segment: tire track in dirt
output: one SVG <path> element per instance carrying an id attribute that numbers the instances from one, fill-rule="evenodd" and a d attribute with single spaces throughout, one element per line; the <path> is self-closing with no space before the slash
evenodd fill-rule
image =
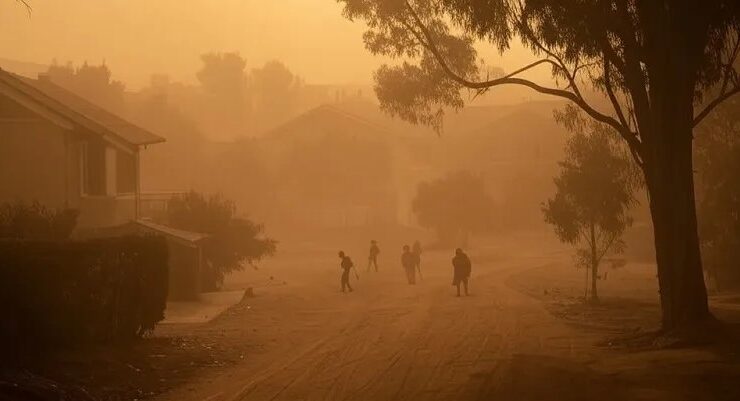
<path id="1" fill-rule="evenodd" d="M 312 306 L 291 315 L 296 324 L 313 328 L 307 332 L 313 337 L 306 341 L 289 341 L 298 344 L 294 349 L 277 349 L 265 356 L 271 356 L 269 365 L 254 372 L 259 367 L 235 367 L 230 379 L 209 385 L 213 389 L 211 401 L 318 400 L 326 401 L 357 400 L 475 400 L 497 388 L 503 367 L 516 351 L 532 350 L 531 343 L 536 343 L 537 350 L 543 349 L 541 337 L 527 331 L 527 319 L 540 318 L 547 315 L 536 303 L 506 286 L 506 277 L 523 266 L 531 267 L 533 259 L 519 258 L 496 266 L 478 266 L 480 273 L 474 276 L 471 297 L 453 298 L 446 271 L 428 272 L 423 283 L 411 288 L 398 282 L 399 277 L 379 276 L 367 279 L 359 290 L 350 296 L 320 294 Z M 195 395 L 189 398 L 168 398 L 172 400 L 203 400 Z M 307 294 L 301 297 L 308 301 L 313 295 Z"/>

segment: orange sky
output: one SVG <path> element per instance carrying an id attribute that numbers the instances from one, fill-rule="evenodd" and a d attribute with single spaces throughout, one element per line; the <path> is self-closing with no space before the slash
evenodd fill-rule
<path id="1" fill-rule="evenodd" d="M 238 51 L 248 60 L 248 67 L 254 67 L 272 59 L 280 59 L 310 83 L 371 83 L 373 72 L 381 62 L 366 51 L 362 44 L 363 25 L 345 20 L 340 13 L 341 7 L 333 0 L 30 0 L 34 8 L 31 18 L 11 0 L 0 0 L 0 57 L 47 64 L 50 60 L 99 63 L 105 60 L 113 71 L 115 77 L 134 89 L 146 84 L 151 73 L 167 73 L 175 80 L 192 82 L 199 65 L 199 55 L 211 51 Z M 485 54 L 486 60 L 507 70 L 515 69 L 528 57 L 526 50 L 516 49 L 502 58 L 494 53 Z"/>

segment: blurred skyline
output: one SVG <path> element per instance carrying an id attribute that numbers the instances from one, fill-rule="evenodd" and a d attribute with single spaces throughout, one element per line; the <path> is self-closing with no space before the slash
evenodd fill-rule
<path id="1" fill-rule="evenodd" d="M 24 9 L 13 1 L 0 1 L 0 57 L 19 61 L 48 64 L 55 60 L 60 64 L 88 62 L 94 64 L 105 62 L 112 70 L 115 79 L 122 81 L 132 90 L 148 84 L 151 74 L 166 74 L 176 81 L 195 83 L 195 73 L 201 64 L 199 55 L 210 52 L 239 52 L 247 61 L 247 69 L 255 68 L 272 59 L 281 60 L 307 82 L 317 84 L 371 84 L 374 70 L 384 61 L 371 55 L 364 47 L 362 40 L 363 24 L 349 21 L 341 15 L 341 6 L 334 0 L 190 0 L 186 3 L 176 0 L 107 0 L 103 3 L 84 0 L 30 0 L 33 10 L 30 17 Z M 481 55 L 487 63 L 511 71 L 532 57 L 528 51 L 516 46 L 503 57 L 492 51 L 482 51 Z M 540 77 L 549 77 L 549 71 L 542 70 Z"/>

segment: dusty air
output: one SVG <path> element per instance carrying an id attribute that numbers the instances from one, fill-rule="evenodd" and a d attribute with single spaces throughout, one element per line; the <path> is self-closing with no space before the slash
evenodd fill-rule
<path id="1" fill-rule="evenodd" d="M 740 28 L 740 2 L 733 0 L 588 0 L 284 0 L 278 1 L 0 0 L 0 333 L 0 401 L 740 401 Z"/>

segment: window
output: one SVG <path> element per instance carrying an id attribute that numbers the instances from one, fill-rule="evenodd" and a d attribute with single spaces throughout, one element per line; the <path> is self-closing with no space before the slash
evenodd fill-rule
<path id="1" fill-rule="evenodd" d="M 80 190 L 82 195 L 97 196 L 105 195 L 105 182 L 106 174 L 105 151 L 105 145 L 89 141 L 85 141 L 80 143 Z"/>
<path id="2" fill-rule="evenodd" d="M 136 156 L 119 151 L 117 155 L 117 194 L 130 194 L 136 191 Z"/>

